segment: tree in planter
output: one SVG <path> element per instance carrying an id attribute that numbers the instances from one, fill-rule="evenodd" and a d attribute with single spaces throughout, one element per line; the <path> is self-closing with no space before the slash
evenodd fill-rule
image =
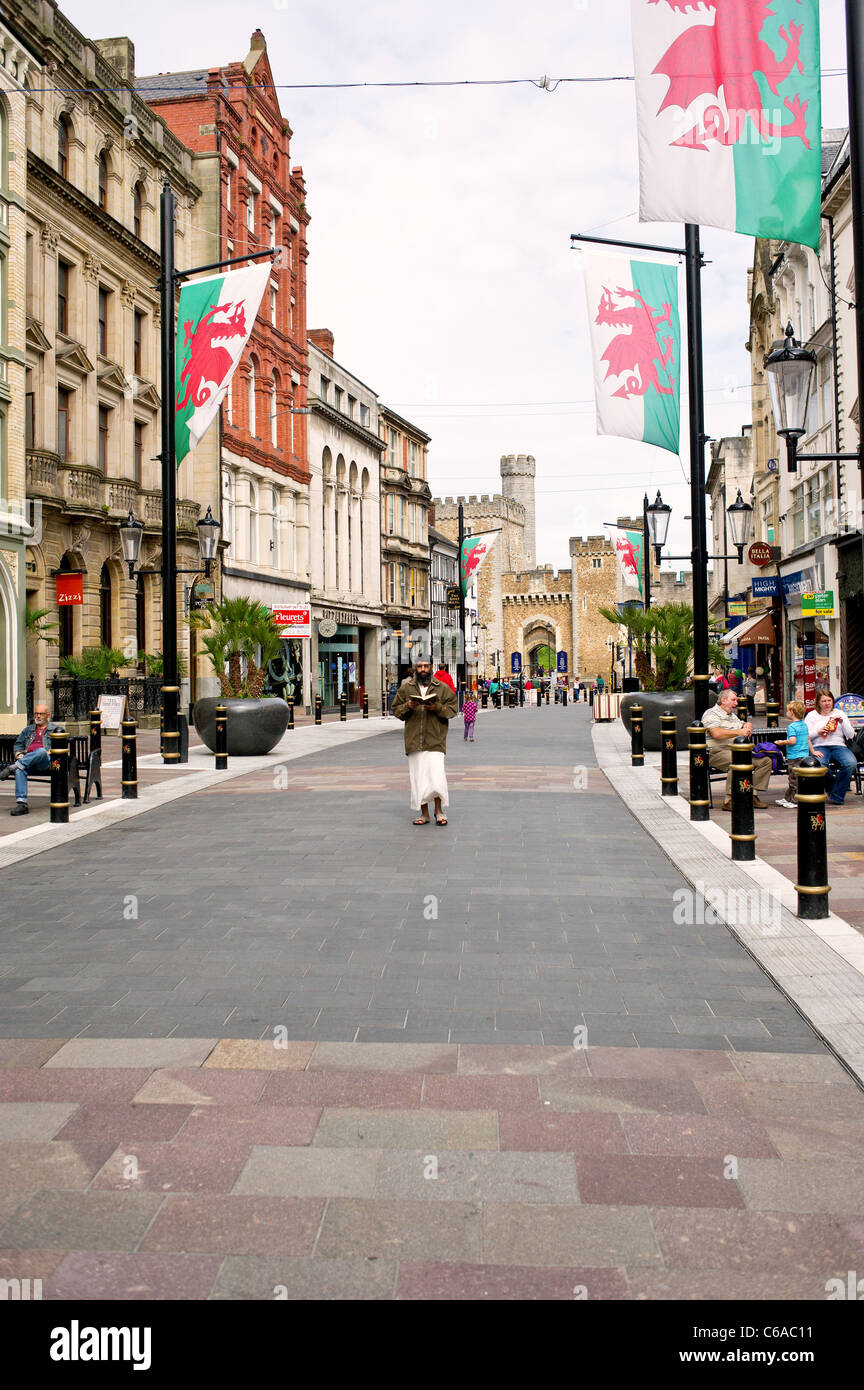
<path id="1" fill-rule="evenodd" d="M 49 645 L 59 645 L 59 639 L 51 634 L 52 630 L 58 630 L 59 623 L 46 621 L 51 611 L 45 607 L 25 610 L 25 625 L 27 637 L 44 642 Z"/>
<path id="2" fill-rule="evenodd" d="M 83 649 L 79 657 L 69 656 L 61 659 L 61 669 L 73 677 L 83 680 L 102 681 L 117 674 L 118 669 L 129 664 L 125 651 L 102 645 Z"/>
<path id="3" fill-rule="evenodd" d="M 630 632 L 636 652 L 636 670 L 643 690 L 680 691 L 690 686 L 693 651 L 693 611 L 691 606 L 683 603 L 667 603 L 644 610 L 628 608 L 621 612 L 616 609 L 599 607 L 598 611 L 610 622 Z M 715 642 L 709 642 L 709 662 L 723 665 L 724 659 L 723 649 Z M 645 638 L 649 639 L 652 656 L 645 655 Z"/>
<path id="4" fill-rule="evenodd" d="M 282 653 L 282 639 L 269 607 L 243 596 L 225 599 L 219 604 L 212 603 L 188 617 L 187 623 L 201 634 L 201 644 L 209 654 L 223 697 L 259 699 L 262 693 L 268 662 Z"/>

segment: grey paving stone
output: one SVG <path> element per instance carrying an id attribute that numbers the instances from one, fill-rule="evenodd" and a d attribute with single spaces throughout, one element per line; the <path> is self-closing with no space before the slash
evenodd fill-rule
<path id="1" fill-rule="evenodd" d="M 394 1297 L 398 1266 L 395 1255 L 392 1261 L 361 1257 L 354 1259 L 229 1256 L 223 1262 L 210 1298 L 214 1300 L 272 1301 L 277 1298 L 292 1301 L 368 1301 L 389 1300 Z"/>

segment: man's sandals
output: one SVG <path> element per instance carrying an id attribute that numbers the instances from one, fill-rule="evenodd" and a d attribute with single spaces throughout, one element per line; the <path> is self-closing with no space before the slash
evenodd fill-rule
<path id="1" fill-rule="evenodd" d="M 447 818 L 442 814 L 440 814 L 435 816 L 436 825 L 441 826 L 446 826 L 448 823 Z"/>
<path id="2" fill-rule="evenodd" d="M 418 817 L 412 821 L 412 825 L 417 826 L 424 825 L 430 823 L 430 817 Z"/>

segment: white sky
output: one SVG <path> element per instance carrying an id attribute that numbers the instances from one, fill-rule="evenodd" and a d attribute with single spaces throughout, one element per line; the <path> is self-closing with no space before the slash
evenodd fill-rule
<path id="1" fill-rule="evenodd" d="M 639 514 L 643 492 L 660 487 L 673 512 L 668 548 L 677 555 L 690 549 L 686 418 L 682 419 L 683 460 L 644 444 L 595 436 L 591 370 L 579 256 L 569 248 L 572 231 L 682 245 L 681 226 L 638 225 L 635 108 L 633 82 L 561 86 L 552 93 L 530 86 L 279 92 L 281 109 L 293 128 L 292 163 L 304 166 L 310 210 L 309 325 L 334 331 L 337 359 L 430 435 L 430 483 L 436 496 L 500 491 L 500 455 L 529 452 L 537 459 L 537 560 L 568 568 L 568 537 L 598 533 L 620 513 Z M 146 10 L 102 0 L 66 0 L 61 9 L 90 39 L 127 32 L 135 44 L 138 73 L 204 68 L 245 58 L 254 27 L 263 29 L 277 84 L 561 77 L 632 74 L 628 0 L 366 0 L 321 0 L 242 7 L 217 0 L 150 0 Z M 712 263 L 703 274 L 706 410 L 709 435 L 737 434 L 750 417 L 746 271 L 752 260 L 753 239 L 705 228 L 702 249 Z M 845 69 L 843 0 L 822 0 L 822 69 Z M 844 76 L 823 79 L 823 126 L 846 124 L 846 81 Z"/>

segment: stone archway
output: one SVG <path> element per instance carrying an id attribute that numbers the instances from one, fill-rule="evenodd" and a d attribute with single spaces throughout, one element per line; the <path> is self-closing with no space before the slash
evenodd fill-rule
<path id="1" fill-rule="evenodd" d="M 540 674 L 541 665 L 545 676 L 555 665 L 555 653 L 561 649 L 561 637 L 559 625 L 550 615 L 540 613 L 531 615 L 522 625 L 522 642 L 523 662 L 529 674 L 536 676 Z"/>

